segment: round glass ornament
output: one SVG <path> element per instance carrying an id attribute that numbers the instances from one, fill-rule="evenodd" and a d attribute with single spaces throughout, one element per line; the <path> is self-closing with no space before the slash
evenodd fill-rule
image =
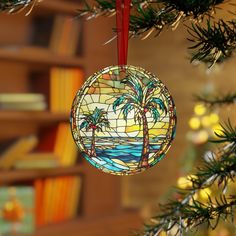
<path id="1" fill-rule="evenodd" d="M 170 147 L 171 143 L 175 136 L 176 124 L 176 109 L 172 98 L 168 90 L 162 82 L 154 75 L 139 67 L 129 65 L 123 66 L 110 66 L 100 71 L 89 77 L 77 94 L 74 100 L 71 111 L 71 126 L 73 137 L 80 150 L 87 161 L 97 168 L 107 173 L 118 175 L 129 175 L 141 172 L 153 166 L 163 158 Z"/>

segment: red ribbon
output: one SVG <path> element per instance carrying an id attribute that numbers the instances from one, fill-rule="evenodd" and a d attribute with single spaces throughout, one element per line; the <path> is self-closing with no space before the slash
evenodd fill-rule
<path id="1" fill-rule="evenodd" d="M 130 7 L 130 4 L 131 0 L 116 0 L 116 18 L 117 38 L 118 58 L 118 64 L 121 65 L 126 65 L 127 63 L 128 46 L 129 30 Z"/>

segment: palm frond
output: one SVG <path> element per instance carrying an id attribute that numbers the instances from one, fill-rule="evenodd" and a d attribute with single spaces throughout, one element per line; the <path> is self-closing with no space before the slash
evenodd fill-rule
<path id="1" fill-rule="evenodd" d="M 148 98 L 153 96 L 153 94 L 155 91 L 155 90 L 158 86 L 158 82 L 153 80 L 154 81 L 149 81 L 145 87 L 143 91 L 143 101 L 144 105 L 145 103 L 148 99 Z"/>
<path id="2" fill-rule="evenodd" d="M 165 112 L 165 114 L 167 113 L 167 109 L 163 101 L 159 98 L 155 97 L 151 97 L 149 101 L 145 101 L 147 102 L 147 106 L 151 106 L 149 105 L 154 106 L 152 105 L 156 106 L 157 105 L 160 109 L 161 110 Z"/>
<path id="3" fill-rule="evenodd" d="M 96 107 L 94 111 L 89 113 L 83 114 L 83 116 L 81 118 L 83 121 L 80 126 L 80 129 L 86 128 L 86 132 L 87 131 L 89 130 L 91 125 L 93 125 L 97 126 L 97 130 L 101 132 L 103 127 L 109 128 L 110 127 L 110 123 L 107 117 L 107 112 L 103 110 L 105 109 L 100 109 Z"/>
<path id="4" fill-rule="evenodd" d="M 134 106 L 132 104 L 128 103 L 127 103 L 121 108 L 122 113 L 123 111 L 123 116 L 126 121 L 127 119 L 128 113 L 134 109 Z"/>
<path id="5" fill-rule="evenodd" d="M 153 120 L 155 124 L 159 119 L 160 117 L 160 114 L 157 108 L 156 107 L 152 107 L 151 106 L 150 111 L 152 114 Z"/>
<path id="6" fill-rule="evenodd" d="M 138 76 L 134 76 L 131 74 L 128 75 L 128 76 L 121 80 L 121 83 L 123 83 L 127 85 L 132 90 L 136 96 L 136 100 L 140 102 L 138 103 L 141 103 L 143 98 L 143 92 L 142 83 L 140 79 L 139 80 Z"/>
<path id="7" fill-rule="evenodd" d="M 86 120 L 85 120 L 80 124 L 80 128 L 79 126 L 80 130 L 81 130 L 85 128 L 86 130 L 88 128 L 89 124 L 90 123 Z"/>
<path id="8" fill-rule="evenodd" d="M 98 123 L 96 124 L 97 128 L 97 131 L 101 131 L 102 133 L 104 127 L 105 128 L 110 128 L 110 123 L 107 119 L 103 119 L 105 120 L 102 120 Z"/>
<path id="9" fill-rule="evenodd" d="M 83 116 L 81 118 L 81 120 L 84 120 L 90 124 L 94 123 L 94 121 L 93 117 L 91 113 L 87 113 L 83 114 Z"/>
<path id="10" fill-rule="evenodd" d="M 92 112 L 92 116 L 93 118 L 95 123 L 97 123 L 99 120 L 102 114 L 102 109 L 100 109 L 96 107 L 93 113 Z"/>
<path id="11" fill-rule="evenodd" d="M 122 95 L 116 99 L 113 103 L 113 110 L 116 114 L 117 107 L 121 105 L 126 99 L 126 97 L 124 93 L 123 95 Z"/>

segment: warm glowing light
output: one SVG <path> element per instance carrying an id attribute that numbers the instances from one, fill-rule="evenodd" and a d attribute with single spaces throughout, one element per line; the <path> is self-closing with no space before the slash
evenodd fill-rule
<path id="1" fill-rule="evenodd" d="M 196 201 L 198 198 L 198 193 L 195 193 L 191 199 L 189 200 L 189 204 L 191 204 L 192 206 L 194 199 Z"/>
<path id="2" fill-rule="evenodd" d="M 207 131 L 205 130 L 201 130 L 200 132 L 199 130 L 198 139 L 198 143 L 203 143 L 207 142 L 209 136 Z"/>
<path id="3" fill-rule="evenodd" d="M 199 195 L 203 200 L 207 200 L 209 196 L 210 196 L 212 192 L 209 188 L 204 188 L 206 189 L 203 189 L 199 191 Z"/>
<path id="4" fill-rule="evenodd" d="M 178 187 L 183 188 L 185 188 L 192 187 L 192 183 L 191 179 L 195 179 L 198 178 L 194 175 L 189 175 L 187 176 L 183 176 L 178 178 L 177 183 Z"/>
<path id="5" fill-rule="evenodd" d="M 162 236 L 166 236 L 167 235 L 166 232 L 163 231 L 158 235 Z"/>
<path id="6" fill-rule="evenodd" d="M 220 124 L 217 124 L 212 127 L 213 132 L 219 135 L 223 134 L 222 133 L 222 128 Z"/>
<path id="7" fill-rule="evenodd" d="M 189 179 L 197 179 L 197 176 L 192 174 L 193 175 L 189 175 L 188 178 Z"/>
<path id="8" fill-rule="evenodd" d="M 191 186 L 191 181 L 186 177 L 179 177 L 177 181 L 178 188 L 179 187 L 184 189 L 187 188 Z"/>
<path id="9" fill-rule="evenodd" d="M 220 228 L 217 230 L 209 230 L 208 234 L 206 235 L 213 236 L 230 236 L 231 234 L 229 230 L 225 228 L 220 229 Z"/>
<path id="10" fill-rule="evenodd" d="M 207 127 L 211 126 L 211 121 L 210 116 L 204 116 L 201 121 L 202 125 L 205 127 Z"/>
<path id="11" fill-rule="evenodd" d="M 194 110 L 195 114 L 200 116 L 205 114 L 207 109 L 206 108 L 203 104 L 197 104 L 196 106 L 195 104 Z"/>
<path id="12" fill-rule="evenodd" d="M 214 113 L 212 113 L 209 118 L 210 118 L 210 122 L 213 124 L 215 124 L 219 122 L 219 118 L 218 114 Z"/>
<path id="13" fill-rule="evenodd" d="M 195 129 L 193 130 L 199 129 L 200 125 L 201 125 L 200 120 L 200 119 L 196 117 L 192 117 L 189 121 L 189 125 L 191 129 Z"/>

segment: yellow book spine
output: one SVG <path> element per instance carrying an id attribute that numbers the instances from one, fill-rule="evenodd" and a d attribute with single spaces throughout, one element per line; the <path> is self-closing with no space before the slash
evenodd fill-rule
<path id="1" fill-rule="evenodd" d="M 43 208 L 42 220 L 43 225 L 46 225 L 48 222 L 48 210 L 50 207 L 50 202 L 51 204 L 50 198 L 51 196 L 51 192 L 52 180 L 53 182 L 52 178 L 49 178 L 45 180 L 44 190 L 43 195 L 43 201 L 44 205 L 42 206 Z"/>
<path id="2" fill-rule="evenodd" d="M 60 84 L 60 80 L 59 76 L 60 74 L 58 68 L 54 67 L 55 68 L 51 68 L 50 75 L 50 103 L 51 111 L 53 112 L 57 112 L 59 111 L 60 95 L 59 97 Z"/>
<path id="3" fill-rule="evenodd" d="M 58 68 L 58 73 L 59 73 L 58 77 L 59 81 L 59 90 L 58 95 L 59 107 L 58 111 L 63 113 L 65 112 L 64 108 L 65 96 L 65 70 L 62 68 Z"/>
<path id="4" fill-rule="evenodd" d="M 54 149 L 54 154 L 58 156 L 59 161 L 60 165 L 63 165 L 63 159 L 65 148 L 65 134 L 66 136 L 65 128 L 65 124 L 67 123 L 61 123 L 58 125 L 58 129 L 57 131 L 55 144 Z"/>
<path id="5" fill-rule="evenodd" d="M 50 184 L 48 196 L 49 200 L 48 198 L 48 204 L 46 214 L 46 224 L 50 224 L 53 223 L 53 208 L 54 204 L 57 191 L 57 189 L 55 188 L 57 188 L 56 184 L 57 180 L 56 178 L 52 178 L 50 182 Z"/>
<path id="6" fill-rule="evenodd" d="M 70 139 L 71 141 L 70 136 L 71 136 L 70 129 L 70 125 L 66 123 L 64 123 L 64 149 L 62 158 L 62 162 L 63 166 L 70 166 L 71 164 L 71 152 L 70 145 L 71 147 Z"/>
<path id="7" fill-rule="evenodd" d="M 57 177 L 56 179 L 55 177 L 54 189 L 54 193 L 53 202 L 50 215 L 50 219 L 52 223 L 55 223 L 56 221 L 56 217 L 58 213 L 57 212 L 59 206 L 61 195 L 61 193 L 60 195 L 62 189 L 61 186 L 62 184 L 61 177 Z"/>

